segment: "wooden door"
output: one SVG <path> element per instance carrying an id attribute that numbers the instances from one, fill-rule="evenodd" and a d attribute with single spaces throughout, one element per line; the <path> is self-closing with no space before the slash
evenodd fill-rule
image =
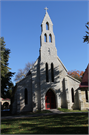
<path id="1" fill-rule="evenodd" d="M 48 90 L 47 94 L 46 92 L 45 101 L 46 109 L 52 109 L 56 108 L 55 93 L 54 95 L 54 92 L 52 90 Z"/>

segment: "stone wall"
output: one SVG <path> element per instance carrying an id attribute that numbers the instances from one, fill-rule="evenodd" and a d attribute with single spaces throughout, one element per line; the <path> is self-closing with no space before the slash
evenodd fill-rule
<path id="1" fill-rule="evenodd" d="M 40 78 L 39 73 L 40 75 L 40 69 L 39 64 L 40 58 L 38 58 L 34 64 L 34 65 L 31 70 L 32 76 L 32 104 L 33 112 L 37 110 L 40 110 L 40 105 L 41 107 L 40 103 L 41 105 L 40 100 Z"/>
<path id="2" fill-rule="evenodd" d="M 68 85 L 67 83 L 68 87 L 68 97 L 70 104 L 69 110 L 70 109 L 79 109 L 79 105 L 78 94 L 78 90 L 80 82 L 81 81 L 79 81 L 76 79 L 68 75 L 67 76 L 67 81 Z M 72 95 L 71 91 L 72 87 L 74 91 L 74 102 L 72 102 Z"/>
<path id="3" fill-rule="evenodd" d="M 89 109 L 89 100 L 87 103 L 86 101 L 86 97 L 85 92 L 86 88 L 85 90 L 81 90 L 81 99 L 83 102 L 83 110 Z M 89 96 L 89 92 L 88 90 L 88 94 Z M 88 99 L 89 99 L 89 98 L 88 97 Z"/>
<path id="4" fill-rule="evenodd" d="M 40 82 L 41 98 L 41 109 L 45 109 L 45 97 L 46 93 L 49 89 L 53 90 L 56 97 L 56 108 L 61 108 L 61 103 L 62 105 L 63 100 L 62 100 L 64 96 L 63 94 L 63 90 L 62 83 L 64 77 L 66 76 L 67 72 L 62 63 L 61 63 L 59 58 L 57 57 L 55 58 L 54 56 L 54 59 L 49 58 L 51 57 L 46 57 L 48 58 L 43 60 L 45 61 L 40 62 Z M 53 63 L 54 69 L 54 82 L 51 81 L 51 63 Z M 46 82 L 46 61 L 48 64 L 48 68 L 49 82 Z"/>
<path id="5" fill-rule="evenodd" d="M 17 113 L 24 111 L 32 111 L 32 88 L 31 79 L 31 75 L 28 76 L 24 79 L 17 83 L 17 89 L 15 94 L 14 97 L 13 110 L 17 109 L 16 110 Z M 25 104 L 25 97 L 24 93 L 25 91 L 25 87 L 27 90 L 27 94 L 28 92 L 27 96 L 28 100 L 27 104 Z M 14 112 L 16 111 L 12 111 Z"/>

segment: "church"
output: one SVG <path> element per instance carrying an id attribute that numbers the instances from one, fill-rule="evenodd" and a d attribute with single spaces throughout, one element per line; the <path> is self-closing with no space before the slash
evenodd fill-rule
<path id="1" fill-rule="evenodd" d="M 39 56 L 35 62 L 33 66 L 28 73 L 25 78 L 16 83 L 14 98 L 14 101 L 12 105 L 12 113 L 18 113 L 26 111 L 30 111 L 35 112 L 33 111 L 48 109 L 60 108 L 75 109 L 79 109 L 81 110 L 86 109 L 82 106 L 81 95 L 81 90 L 79 89 L 80 81 L 79 81 L 76 79 L 67 74 L 67 70 L 64 65 L 60 59 L 57 55 L 57 50 L 55 44 L 55 36 L 53 32 L 53 24 L 47 11 L 47 8 L 45 8 L 46 12 L 41 25 L 40 47 L 39 52 Z M 89 107 L 89 102 L 88 105 Z"/>

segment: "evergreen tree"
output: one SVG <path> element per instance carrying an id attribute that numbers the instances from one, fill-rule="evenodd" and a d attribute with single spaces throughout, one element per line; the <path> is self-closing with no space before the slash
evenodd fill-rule
<path id="1" fill-rule="evenodd" d="M 6 49 L 5 47 L 6 45 L 4 41 L 4 39 L 2 36 L 0 39 L 0 55 L 1 53 L 0 61 L 1 67 L 0 65 L 1 77 L 1 95 L 3 98 L 7 98 L 8 92 L 10 95 L 9 90 L 12 88 L 13 84 L 11 80 L 11 77 L 15 74 L 9 71 L 11 69 L 7 66 L 9 65 L 8 61 L 9 59 L 10 49 Z M 10 99 L 10 96 L 9 97 Z"/>

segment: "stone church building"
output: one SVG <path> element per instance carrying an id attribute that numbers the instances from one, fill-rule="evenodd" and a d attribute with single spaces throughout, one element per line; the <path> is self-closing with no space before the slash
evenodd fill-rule
<path id="1" fill-rule="evenodd" d="M 14 101 L 12 105 L 12 113 L 18 113 L 24 111 L 34 111 L 46 109 L 60 108 L 77 109 L 81 109 L 81 101 L 79 97 L 78 91 L 79 89 L 80 81 L 79 81 L 67 74 L 67 70 L 60 59 L 57 55 L 57 50 L 55 44 L 55 36 L 53 32 L 53 24 L 47 11 L 47 7 L 46 10 L 46 12 L 43 20 L 41 26 L 41 30 L 42 30 L 40 38 L 40 45 L 39 56 L 37 60 L 35 62 L 33 66 L 30 70 L 26 77 L 18 82 L 16 85 L 16 90 L 14 96 Z"/>

